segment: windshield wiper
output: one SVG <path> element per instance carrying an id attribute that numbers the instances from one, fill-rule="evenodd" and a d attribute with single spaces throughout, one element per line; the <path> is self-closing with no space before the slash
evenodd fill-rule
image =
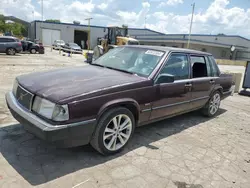
<path id="1" fill-rule="evenodd" d="M 100 66 L 98 67 L 108 68 L 105 66 L 100 64 L 92 63 L 89 65 Z"/>
<path id="2" fill-rule="evenodd" d="M 121 69 L 119 69 L 111 67 L 106 67 L 106 68 L 119 71 L 130 74 L 135 74 L 132 72 Z"/>
<path id="3" fill-rule="evenodd" d="M 130 74 L 135 74 L 135 73 L 128 71 L 124 70 L 111 67 L 102 65 L 100 64 L 92 63 L 91 65 L 97 66 L 110 69 L 119 71 Z"/>

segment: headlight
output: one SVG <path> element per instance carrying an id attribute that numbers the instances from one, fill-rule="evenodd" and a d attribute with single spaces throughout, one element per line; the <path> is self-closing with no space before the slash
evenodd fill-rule
<path id="1" fill-rule="evenodd" d="M 16 95 L 16 94 L 18 86 L 18 82 L 15 78 L 13 85 L 13 87 L 12 91 L 14 95 L 15 97 Z"/>
<path id="2" fill-rule="evenodd" d="M 45 117 L 49 119 L 51 119 L 55 121 L 65 121 L 69 119 L 68 105 L 58 105 L 51 102 L 45 99 L 43 99 L 40 97 L 36 96 L 34 101 L 33 103 L 32 110 Z"/>

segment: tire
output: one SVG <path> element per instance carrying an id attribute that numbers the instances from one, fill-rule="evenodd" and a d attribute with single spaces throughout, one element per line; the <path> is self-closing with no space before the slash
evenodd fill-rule
<path id="1" fill-rule="evenodd" d="M 16 50 L 13 48 L 8 48 L 6 52 L 7 55 L 15 55 L 16 54 Z"/>
<path id="2" fill-rule="evenodd" d="M 220 105 L 221 99 L 221 95 L 219 91 L 215 91 L 211 96 L 209 100 L 202 110 L 203 115 L 207 116 L 208 117 L 214 117 L 218 112 Z"/>
<path id="3" fill-rule="evenodd" d="M 33 49 L 30 50 L 31 55 L 32 54 L 36 54 L 37 52 L 37 50 L 33 48 Z"/>
<path id="4" fill-rule="evenodd" d="M 134 116 L 131 111 L 126 108 L 120 107 L 116 108 L 114 108 L 108 111 L 102 115 L 98 122 L 98 124 L 95 131 L 93 135 L 90 143 L 94 149 L 95 149 L 100 153 L 104 155 L 109 155 L 117 153 L 121 151 L 127 144 L 130 140 L 134 132 L 135 126 L 135 121 Z M 116 120 L 118 127 L 119 128 L 115 128 L 115 124 L 114 121 Z M 122 129 L 121 131 L 122 127 L 123 126 L 123 131 Z"/>

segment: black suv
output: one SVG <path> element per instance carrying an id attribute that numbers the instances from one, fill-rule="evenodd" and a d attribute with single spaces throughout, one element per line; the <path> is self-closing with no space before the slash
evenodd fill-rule
<path id="1" fill-rule="evenodd" d="M 16 55 L 14 54 L 18 53 L 22 51 L 22 45 L 19 39 L 15 38 L 16 37 L 4 36 L 0 36 L 0 53 L 6 53 L 8 55 Z"/>

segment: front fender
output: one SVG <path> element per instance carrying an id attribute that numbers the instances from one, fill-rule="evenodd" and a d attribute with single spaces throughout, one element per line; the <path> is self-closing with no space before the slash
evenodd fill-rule
<path id="1" fill-rule="evenodd" d="M 98 119 L 108 110 L 114 107 L 126 105 L 132 105 L 136 108 L 137 112 L 137 114 L 139 114 L 140 108 L 139 104 L 138 103 L 138 102 L 133 99 L 129 98 L 126 98 L 122 99 L 116 99 L 108 102 L 103 105 L 100 109 L 98 113 L 97 118 Z"/>

